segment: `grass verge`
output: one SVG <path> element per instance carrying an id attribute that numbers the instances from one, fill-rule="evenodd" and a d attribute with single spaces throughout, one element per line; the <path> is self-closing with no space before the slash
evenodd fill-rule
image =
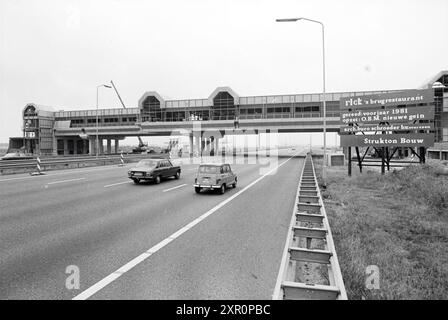
<path id="1" fill-rule="evenodd" d="M 431 163 L 423 166 L 417 165 L 390 172 L 383 176 L 377 171 L 365 169 L 361 175 L 355 166 L 352 177 L 347 177 L 347 167 L 328 167 L 327 188 L 322 193 L 338 256 L 347 292 L 349 299 L 448 299 L 448 176 L 437 176 L 437 165 Z M 366 268 L 369 264 L 378 266 L 380 274 L 379 289 L 366 289 Z M 315 159 L 316 173 L 320 182 L 321 162 Z"/>

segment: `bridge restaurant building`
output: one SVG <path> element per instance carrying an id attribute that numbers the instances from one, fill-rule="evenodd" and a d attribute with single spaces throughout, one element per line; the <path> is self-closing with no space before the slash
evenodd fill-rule
<path id="1" fill-rule="evenodd" d="M 215 141 L 218 149 L 219 136 L 223 137 L 224 131 L 233 129 L 237 118 L 240 131 L 249 130 L 256 133 L 260 130 L 276 130 L 280 132 L 321 132 L 323 125 L 322 93 L 257 96 L 240 96 L 230 87 L 218 87 L 207 98 L 199 99 L 175 100 L 166 99 L 154 91 L 145 92 L 138 102 L 138 108 L 128 108 L 98 109 L 98 120 L 99 154 L 117 153 L 119 149 L 119 141 L 129 136 L 168 136 L 176 133 L 190 135 L 190 152 L 193 152 L 193 140 L 195 124 L 201 122 L 201 130 L 217 130 L 220 134 L 210 137 L 196 136 L 196 145 L 199 139 Z M 23 108 L 23 137 L 10 138 L 10 150 L 25 148 L 26 152 L 38 155 L 76 155 L 95 154 L 97 122 L 97 110 L 64 111 L 30 102 Z M 428 156 L 435 158 L 448 159 L 448 71 L 441 71 L 423 85 L 420 89 L 432 88 L 435 82 L 441 82 L 446 88 L 434 88 L 435 124 L 435 147 L 428 149 Z M 339 132 L 339 98 L 344 97 L 369 95 L 403 90 L 383 90 L 381 91 L 347 92 L 326 93 L 326 105 L 327 131 L 332 132 Z"/>

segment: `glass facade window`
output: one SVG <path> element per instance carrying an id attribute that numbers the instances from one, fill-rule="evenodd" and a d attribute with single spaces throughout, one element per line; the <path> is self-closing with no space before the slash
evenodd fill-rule
<path id="1" fill-rule="evenodd" d="M 37 116 L 37 114 L 36 110 L 34 106 L 29 106 L 29 108 L 28 106 L 24 112 L 24 116 L 26 117 Z"/>
<path id="2" fill-rule="evenodd" d="M 448 142 L 448 128 L 443 128 L 442 133 L 442 141 L 444 142 Z"/>
<path id="3" fill-rule="evenodd" d="M 155 122 L 156 121 L 162 121 L 162 110 L 161 112 L 160 102 L 156 97 L 152 96 L 148 96 L 144 101 L 141 109 L 140 112 L 142 116 L 142 120 L 145 121 Z"/>
<path id="4" fill-rule="evenodd" d="M 243 119 L 259 119 L 263 118 L 263 108 L 241 108 L 240 111 L 240 118 Z"/>
<path id="5" fill-rule="evenodd" d="M 443 110 L 444 112 L 448 112 L 448 92 L 444 92 L 446 93 L 443 93 Z"/>
<path id="6" fill-rule="evenodd" d="M 267 113 L 288 113 L 290 112 L 290 108 L 288 107 L 276 107 L 274 108 L 267 108 Z"/>
<path id="7" fill-rule="evenodd" d="M 295 110 L 296 113 L 313 112 L 319 112 L 320 110 L 319 106 L 306 106 L 302 107 L 296 107 Z"/>
<path id="8" fill-rule="evenodd" d="M 188 115 L 187 120 L 190 121 L 206 121 L 210 120 L 210 111 L 206 109 L 207 110 L 198 110 L 190 111 L 186 114 Z"/>
<path id="9" fill-rule="evenodd" d="M 117 118 L 105 118 L 104 121 L 106 123 L 118 123 L 119 119 Z"/>
<path id="10" fill-rule="evenodd" d="M 234 99 L 228 92 L 222 91 L 217 94 L 213 100 L 213 106 L 211 109 L 211 120 L 231 120 L 235 119 L 236 113 L 236 107 L 234 104 Z"/>
<path id="11" fill-rule="evenodd" d="M 185 111 L 166 111 L 165 116 L 165 121 L 185 121 L 186 117 L 185 116 Z"/>

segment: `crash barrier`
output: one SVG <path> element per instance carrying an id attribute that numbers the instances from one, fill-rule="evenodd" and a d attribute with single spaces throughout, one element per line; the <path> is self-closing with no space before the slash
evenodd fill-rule
<path id="1" fill-rule="evenodd" d="M 315 173 L 312 157 L 307 155 L 298 186 L 292 217 L 283 254 L 279 272 L 273 296 L 273 300 L 348 300 L 328 221 Z"/>
<path id="2" fill-rule="evenodd" d="M 69 157 L 39 158 L 39 162 L 37 165 L 37 159 L 21 160 L 4 160 L 0 161 L 0 175 L 20 173 L 29 173 L 36 172 L 38 164 L 41 172 L 44 171 L 78 168 L 97 166 L 110 165 L 125 163 L 137 162 L 142 159 L 149 158 L 155 158 L 166 157 L 166 155 L 138 154 L 129 154 L 124 156 L 119 155 L 99 156 Z"/>

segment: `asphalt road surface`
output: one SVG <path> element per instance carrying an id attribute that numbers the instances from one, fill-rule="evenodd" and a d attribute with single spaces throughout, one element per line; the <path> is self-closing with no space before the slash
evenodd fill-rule
<path id="1" fill-rule="evenodd" d="M 270 174 L 265 174 L 277 165 L 239 163 L 231 166 L 238 176 L 237 189 L 230 189 L 223 195 L 211 192 L 196 194 L 192 185 L 198 164 L 183 164 L 181 178 L 164 181 L 158 185 L 151 183 L 136 185 L 126 177 L 131 164 L 124 167 L 113 166 L 50 172 L 42 176 L 17 175 L 0 177 L 0 299 L 155 299 L 270 299 L 274 289 L 303 159 L 286 157 L 277 159 L 279 167 Z M 68 265 L 79 267 L 80 289 L 68 289 L 66 285 Z"/>

